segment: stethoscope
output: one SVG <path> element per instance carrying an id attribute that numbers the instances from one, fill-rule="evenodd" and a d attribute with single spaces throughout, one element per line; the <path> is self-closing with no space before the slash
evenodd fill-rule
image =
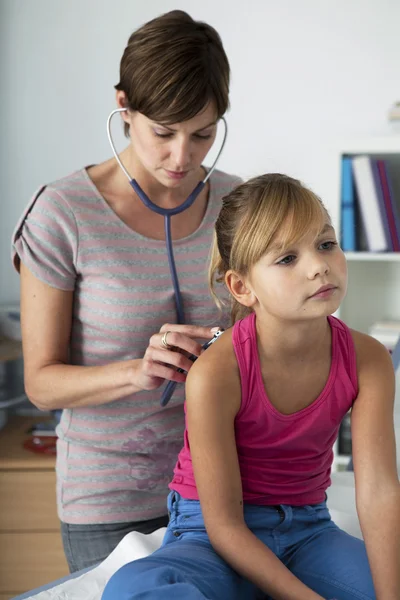
<path id="1" fill-rule="evenodd" d="M 181 205 L 171 209 L 163 208 L 152 202 L 140 186 L 136 180 L 132 178 L 122 163 L 116 150 L 111 133 L 111 119 L 117 113 L 127 111 L 127 108 L 117 108 L 110 113 L 107 122 L 107 134 L 114 156 L 122 170 L 128 179 L 129 183 L 146 207 L 158 214 L 164 215 L 164 224 L 169 266 L 174 290 L 177 319 L 178 324 L 183 324 L 185 320 L 183 302 L 174 259 L 171 232 L 171 217 L 182 212 L 190 207 L 203 189 L 215 168 L 225 145 L 228 131 L 227 124 L 225 118 L 221 116 L 225 129 L 222 144 L 217 156 L 203 181 L 200 181 L 189 196 Z"/>

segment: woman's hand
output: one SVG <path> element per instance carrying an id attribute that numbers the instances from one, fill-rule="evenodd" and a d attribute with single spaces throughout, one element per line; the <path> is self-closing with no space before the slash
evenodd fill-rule
<path id="1" fill-rule="evenodd" d="M 164 324 L 159 331 L 151 337 L 143 358 L 138 364 L 135 380 L 135 385 L 142 389 L 151 390 L 158 388 L 167 380 L 179 382 L 184 382 L 193 362 L 188 356 L 192 355 L 201 356 L 202 346 L 196 339 L 210 340 L 219 327 L 210 328 L 192 325 Z M 176 369 L 181 369 L 185 372 L 180 372 Z"/>
<path id="2" fill-rule="evenodd" d="M 103 405 L 132 395 L 143 390 L 152 390 L 161 386 L 165 379 L 181 382 L 185 381 L 187 372 L 193 364 L 188 355 L 200 356 L 201 346 L 197 339 L 210 340 L 218 327 L 212 329 L 198 326 L 165 324 L 160 331 L 152 336 L 143 358 L 124 360 L 96 366 L 69 365 L 69 348 L 71 333 L 73 305 L 73 292 L 57 289 L 42 282 L 21 263 L 21 319 L 24 357 L 25 387 L 28 396 L 32 403 L 42 410 L 48 410 Z M 166 347 L 161 342 L 166 333 Z M 178 367 L 186 372 L 178 373 Z"/>

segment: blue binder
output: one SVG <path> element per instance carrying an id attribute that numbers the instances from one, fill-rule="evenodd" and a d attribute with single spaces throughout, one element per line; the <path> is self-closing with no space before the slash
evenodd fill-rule
<path id="1" fill-rule="evenodd" d="M 352 168 L 352 161 L 350 157 L 342 157 L 342 164 L 341 191 L 341 244 L 343 251 L 347 252 L 356 251 L 356 239 L 355 208 L 355 199 Z"/>
<path id="2" fill-rule="evenodd" d="M 400 336 L 395 347 L 392 352 L 392 359 L 395 371 L 400 367 Z M 400 372 L 399 375 L 400 377 Z"/>

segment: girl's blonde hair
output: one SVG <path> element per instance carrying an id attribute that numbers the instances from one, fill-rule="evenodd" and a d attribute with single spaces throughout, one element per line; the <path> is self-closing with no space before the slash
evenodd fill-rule
<path id="1" fill-rule="evenodd" d="M 232 270 L 241 275 L 246 275 L 254 264 L 267 252 L 272 242 L 279 232 L 279 242 L 286 248 L 295 243 L 311 230 L 315 230 L 317 235 L 326 223 L 331 223 L 329 215 L 320 198 L 297 180 L 285 175 L 273 173 L 256 177 L 240 185 L 223 198 L 221 211 L 216 221 L 209 273 L 209 281 L 211 292 L 220 309 L 224 303 L 215 293 L 215 282 L 222 283 L 228 270 Z M 244 306 L 231 297 L 231 315 L 232 323 L 250 313 L 251 309 Z"/>

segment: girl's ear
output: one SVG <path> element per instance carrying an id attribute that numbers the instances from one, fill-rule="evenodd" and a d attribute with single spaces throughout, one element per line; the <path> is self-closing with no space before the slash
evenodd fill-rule
<path id="1" fill-rule="evenodd" d="M 231 270 L 229 270 L 225 275 L 225 283 L 229 291 L 236 300 L 241 304 L 249 308 L 253 307 L 257 300 L 257 299 L 246 278 L 242 276 Z"/>

